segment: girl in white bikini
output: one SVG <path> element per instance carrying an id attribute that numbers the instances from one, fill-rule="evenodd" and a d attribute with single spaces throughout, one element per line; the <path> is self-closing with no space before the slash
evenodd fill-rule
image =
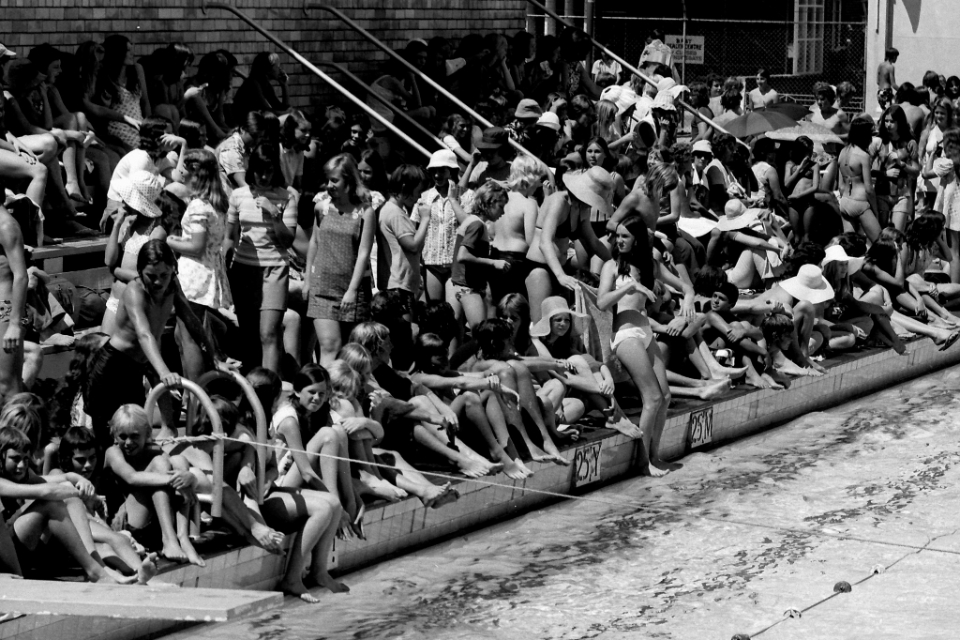
<path id="1" fill-rule="evenodd" d="M 629 216 L 617 227 L 613 257 L 603 265 L 598 292 L 597 305 L 603 311 L 616 306 L 613 324 L 612 350 L 632 378 L 641 395 L 643 406 L 638 425 L 642 433 L 643 447 L 642 469 L 648 475 L 661 476 L 679 467 L 662 461 L 659 456 L 659 443 L 665 425 L 671 397 L 664 360 L 654 337 L 646 311 L 646 303 L 654 298 L 655 275 L 646 225 L 640 216 Z"/>
<path id="2" fill-rule="evenodd" d="M 848 139 L 848 144 L 841 152 L 839 158 L 840 188 L 840 212 L 845 232 L 862 230 L 872 244 L 879 237 L 881 228 L 877 216 L 878 209 L 871 176 L 872 160 L 869 150 L 872 140 L 873 125 L 870 119 L 858 117 L 851 124 Z"/>

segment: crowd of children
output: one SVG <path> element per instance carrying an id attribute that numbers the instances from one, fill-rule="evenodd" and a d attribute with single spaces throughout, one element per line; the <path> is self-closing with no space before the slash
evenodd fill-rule
<path id="1" fill-rule="evenodd" d="M 659 477 L 677 466 L 661 458 L 660 440 L 673 396 L 713 399 L 737 384 L 780 390 L 795 376 L 822 376 L 824 355 L 871 345 L 905 351 L 903 340 L 919 333 L 946 349 L 960 339 L 960 323 L 946 308 L 960 295 L 959 132 L 947 83 L 901 84 L 878 119 L 846 112 L 852 87 L 819 83 L 809 116 L 822 139 L 733 136 L 696 120 L 688 130 L 679 99 L 686 95 L 699 115 L 733 125 L 745 90 L 738 78 L 679 85 L 668 49 L 654 33 L 639 63 L 654 82 L 630 75 L 606 56 L 586 72 L 587 42 L 579 31 L 566 30 L 559 36 L 465 36 L 455 53 L 444 38 L 408 43 L 404 57 L 473 106 L 496 126 L 481 128 L 456 111 L 417 76 L 392 63 L 373 84 L 377 109 L 387 99 L 436 132 L 443 145 L 425 164 L 377 121 L 330 106 L 315 136 L 310 118 L 290 108 L 285 74 L 275 53 L 260 53 L 230 102 L 237 60 L 225 50 L 206 53 L 188 81 L 193 52 L 174 44 L 135 61 L 131 40 L 115 35 L 67 54 L 45 44 L 22 56 L 0 46 L 5 75 L 1 114 L 0 177 L 9 190 L 8 207 L 0 207 L 0 396 L 0 490 L 6 527 L 0 528 L 0 562 L 7 571 L 29 575 L 49 564 L 39 551 L 55 541 L 92 581 L 145 582 L 155 574 L 157 557 L 201 565 L 194 513 L 214 490 L 211 442 L 177 439 L 212 432 L 211 415 L 183 427 L 179 394 L 163 393 L 156 417 L 145 412 L 147 390 L 161 383 L 172 391 L 212 370 L 243 370 L 257 402 L 226 381 L 210 383 L 211 401 L 227 436 L 220 525 L 249 543 L 279 553 L 286 534 L 296 534 L 280 590 L 315 603 L 310 587 L 347 591 L 326 569 L 336 536 L 363 536 L 366 504 L 414 497 L 433 509 L 459 499 L 455 485 L 430 480 L 424 472 L 522 479 L 532 474 L 530 460 L 570 464 L 562 450 L 589 428 L 611 428 L 643 441 L 642 470 Z M 53 385 L 37 381 L 29 345 L 39 341 L 27 294 L 45 280 L 24 250 L 54 229 L 76 230 L 79 213 L 96 210 L 91 223 L 109 236 L 104 260 L 114 280 L 99 330 L 78 340 L 69 373 Z M 745 109 L 775 109 L 781 99 L 761 69 Z M 270 425 L 267 453 L 254 447 L 261 408 Z"/>

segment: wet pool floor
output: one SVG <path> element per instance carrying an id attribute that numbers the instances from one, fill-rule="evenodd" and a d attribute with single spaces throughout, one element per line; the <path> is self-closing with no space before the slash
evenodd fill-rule
<path id="1" fill-rule="evenodd" d="M 284 609 L 230 624 L 191 629 L 178 636 L 214 640 L 310 640 L 352 638 L 483 639 L 731 639 L 737 632 L 768 640 L 923 638 L 960 638 L 960 369 L 945 371 L 828 411 L 811 414 L 782 427 L 683 460 L 684 468 L 663 479 L 636 478 L 610 485 L 589 495 L 625 505 L 621 507 L 585 501 L 567 501 L 343 577 L 353 590 L 347 595 L 320 594 L 320 605 L 310 606 L 288 599 Z M 801 610 L 830 595 L 838 580 L 856 584 L 878 566 L 889 568 L 842 594 L 758 634 L 793 608 Z M 847 536 L 939 549 L 935 551 L 841 539 Z M 733 524 L 723 519 L 756 523 L 764 526 Z"/>

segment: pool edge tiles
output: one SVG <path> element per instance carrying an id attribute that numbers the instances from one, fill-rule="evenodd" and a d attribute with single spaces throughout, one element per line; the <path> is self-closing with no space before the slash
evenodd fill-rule
<path id="1" fill-rule="evenodd" d="M 638 444 L 615 432 L 601 437 L 592 437 L 563 453 L 573 463 L 568 467 L 533 463 L 537 474 L 524 481 L 512 481 L 502 475 L 482 480 L 500 485 L 493 487 L 463 481 L 457 484 L 463 494 L 460 501 L 436 510 L 426 510 L 416 499 L 369 508 L 367 540 L 337 541 L 331 566 L 344 573 L 532 510 L 558 498 L 529 490 L 534 489 L 558 494 L 579 493 L 637 472 Z M 822 410 L 960 362 L 960 348 L 941 353 L 929 339 L 909 342 L 907 355 L 901 357 L 889 350 L 865 353 L 853 360 L 840 361 L 821 377 L 805 379 L 783 391 L 756 391 L 704 403 L 683 412 L 671 412 L 663 438 L 664 457 L 674 459 L 693 451 L 746 436 L 813 411 Z M 173 622 L 29 615 L 0 622 L 0 639 L 60 640 L 68 635 L 73 640 L 138 640 L 183 627 L 183 623 Z M 272 586 L 285 569 L 284 559 L 251 546 L 219 553 L 208 559 L 208 567 L 173 567 L 156 578 L 185 587 L 221 585 L 225 587 L 266 589 Z M 292 536 L 286 537 L 285 549 L 294 541 Z M 699 437 L 700 446 L 693 446 Z"/>

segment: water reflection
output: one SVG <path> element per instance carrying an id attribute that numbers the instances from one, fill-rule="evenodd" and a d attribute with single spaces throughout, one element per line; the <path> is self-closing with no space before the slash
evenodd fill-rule
<path id="1" fill-rule="evenodd" d="M 960 374 L 948 371 L 825 413 L 813 413 L 789 425 L 710 452 L 688 457 L 682 470 L 662 480 L 634 479 L 604 488 L 595 494 L 611 500 L 621 497 L 671 511 L 666 515 L 631 506 L 620 508 L 585 501 L 566 502 L 346 577 L 353 591 L 347 596 L 324 595 L 316 608 L 296 604 L 250 621 L 214 628 L 192 635 L 237 640 L 376 638 L 473 639 L 730 638 L 736 631 L 752 632 L 778 619 L 787 607 L 807 605 L 829 594 L 834 581 L 861 579 L 874 564 L 906 559 L 895 577 L 882 577 L 844 597 L 869 619 L 862 621 L 850 611 L 833 623 L 828 605 L 804 617 L 804 626 L 780 625 L 765 637 L 826 637 L 840 631 L 839 637 L 880 637 L 901 627 L 908 637 L 936 637 L 935 631 L 958 628 L 960 618 L 946 594 L 957 592 L 958 557 L 925 553 L 913 559 L 909 550 L 705 520 L 705 515 L 917 544 L 960 529 L 955 507 L 960 496 L 957 396 Z M 904 607 L 897 589 L 908 592 L 915 587 L 931 610 Z M 960 535 L 937 542 L 960 550 Z M 926 563 L 923 575 L 910 569 L 911 563 Z M 850 632 L 835 627 L 844 620 L 855 625 Z"/>

